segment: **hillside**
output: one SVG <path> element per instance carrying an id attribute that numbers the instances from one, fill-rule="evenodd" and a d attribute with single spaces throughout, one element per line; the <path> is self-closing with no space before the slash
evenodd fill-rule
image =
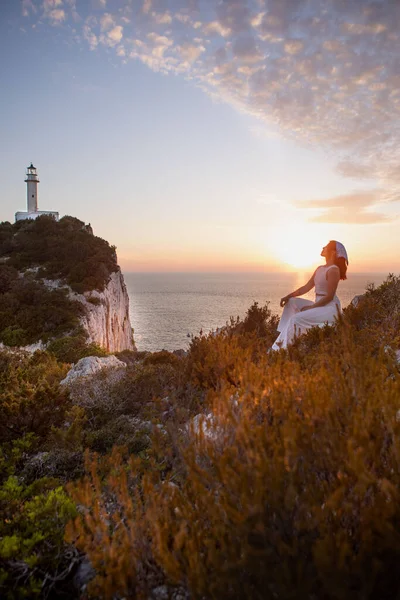
<path id="1" fill-rule="evenodd" d="M 26 220 L 15 223 L 0 223 L 0 341 L 7 346 L 25 346 L 40 342 L 44 344 L 67 335 L 65 344 L 69 346 L 73 337 L 80 350 L 87 340 L 91 345 L 91 353 L 95 352 L 94 343 L 106 350 L 133 348 L 132 335 L 129 319 L 128 301 L 126 291 L 117 261 L 115 249 L 104 240 L 93 235 L 91 227 L 72 217 L 64 217 L 57 223 L 52 217 L 43 216 L 33 221 Z M 121 312 L 113 329 L 122 328 L 124 341 L 121 345 L 108 343 L 109 333 L 100 329 L 111 329 L 111 325 L 105 322 L 100 305 L 107 303 L 114 305 L 107 312 Z M 116 306 L 107 289 L 112 280 L 112 295 L 121 296 L 122 307 Z"/>
<path id="2" fill-rule="evenodd" d="M 60 386 L 70 366 L 45 351 L 33 355 L 0 353 L 0 509 L 5 517 L 0 523 L 0 587 L 2 598 L 59 598 L 200 599 L 237 600 L 245 598 L 328 600 L 392 599 L 400 595 L 400 576 L 398 571 L 400 510 L 400 372 L 398 360 L 400 321 L 400 279 L 390 275 L 381 287 L 368 290 L 359 306 L 346 309 L 343 319 L 333 327 L 311 330 L 286 351 L 266 353 L 276 335 L 277 318 L 266 307 L 251 306 L 243 322 L 233 320 L 228 328 L 216 335 L 194 337 L 186 357 L 168 353 L 119 353 L 117 367 Z"/>

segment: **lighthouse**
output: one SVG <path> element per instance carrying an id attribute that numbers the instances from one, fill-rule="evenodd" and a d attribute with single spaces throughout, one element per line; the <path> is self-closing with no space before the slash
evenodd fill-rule
<path id="1" fill-rule="evenodd" d="M 28 213 L 36 213 L 38 210 L 38 185 L 39 181 L 36 168 L 31 163 L 27 170 L 27 176 L 25 180 L 27 184 L 27 205 Z"/>
<path id="2" fill-rule="evenodd" d="M 32 162 L 27 170 L 25 182 L 27 185 L 27 212 L 18 211 L 15 215 L 15 220 L 18 221 L 26 219 L 36 219 L 38 216 L 45 215 L 53 216 L 58 222 L 59 218 L 59 213 L 54 211 L 38 211 L 38 185 L 39 181 L 37 171 Z"/>

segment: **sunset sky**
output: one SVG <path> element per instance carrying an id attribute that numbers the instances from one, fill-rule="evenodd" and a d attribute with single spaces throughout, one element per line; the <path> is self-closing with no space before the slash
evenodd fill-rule
<path id="1" fill-rule="evenodd" d="M 32 160 L 39 173 L 39 208 L 72 215 L 92 225 L 96 234 L 117 246 L 119 262 L 125 271 L 266 270 L 307 268 L 318 263 L 321 247 L 330 239 L 338 239 L 347 246 L 352 271 L 400 271 L 400 2 L 396 0 L 44 0 L 2 0 L 0 20 L 1 81 L 0 96 L 1 165 L 0 220 L 13 221 L 16 210 L 26 210 L 25 169 Z"/>

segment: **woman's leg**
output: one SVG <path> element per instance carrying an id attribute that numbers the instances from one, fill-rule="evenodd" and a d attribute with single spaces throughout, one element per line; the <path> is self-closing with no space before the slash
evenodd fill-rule
<path id="1" fill-rule="evenodd" d="M 299 334 L 304 332 L 311 327 L 318 326 L 322 327 L 326 324 L 333 324 L 340 311 L 340 305 L 332 302 L 327 305 L 302 312 L 297 313 L 293 318 L 293 322 L 299 331 Z"/>
<path id="2" fill-rule="evenodd" d="M 298 312 L 292 315 L 288 321 L 285 328 L 277 339 L 272 347 L 273 349 L 286 348 L 288 344 L 292 343 L 294 339 L 311 328 L 317 326 L 321 327 L 326 324 L 333 324 L 340 311 L 340 304 L 332 302 L 327 305 L 315 308 L 302 312 Z"/>
<path id="3" fill-rule="evenodd" d="M 288 343 L 290 343 L 292 336 L 291 332 L 292 330 L 292 321 L 295 316 L 300 313 L 301 308 L 308 305 L 312 305 L 314 303 L 309 300 L 301 298 L 291 298 L 285 306 L 279 323 L 277 329 L 280 333 L 280 334 L 271 349 L 278 350 L 281 348 L 286 348 Z M 289 335 L 289 341 L 288 338 L 288 333 Z"/>
<path id="4" fill-rule="evenodd" d="M 286 328 L 287 324 L 291 317 L 300 312 L 300 311 L 304 306 L 313 304 L 313 302 L 309 300 L 301 298 L 290 298 L 284 307 L 279 323 L 277 328 L 279 332 L 284 330 Z"/>

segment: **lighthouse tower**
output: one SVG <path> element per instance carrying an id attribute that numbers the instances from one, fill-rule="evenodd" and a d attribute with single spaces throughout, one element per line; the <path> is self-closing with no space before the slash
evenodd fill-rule
<path id="1" fill-rule="evenodd" d="M 24 180 L 27 184 L 27 207 L 28 213 L 36 213 L 38 210 L 38 185 L 39 181 L 36 168 L 31 163 L 27 170 L 27 178 Z"/>
<path id="2" fill-rule="evenodd" d="M 36 168 L 31 163 L 27 170 L 25 182 L 27 183 L 27 212 L 17 212 L 15 215 L 15 220 L 18 221 L 26 219 L 35 219 L 42 215 L 46 215 L 53 216 L 58 222 L 59 218 L 59 213 L 54 211 L 38 211 L 38 185 L 39 181 Z"/>

